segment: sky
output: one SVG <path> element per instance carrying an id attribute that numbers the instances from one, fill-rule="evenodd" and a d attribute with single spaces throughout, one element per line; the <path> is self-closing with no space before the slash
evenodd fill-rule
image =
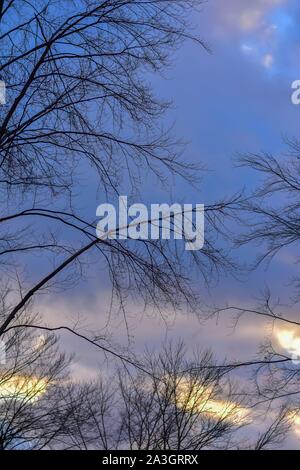
<path id="1" fill-rule="evenodd" d="M 191 19 L 195 29 L 210 49 L 210 54 L 194 43 L 186 42 L 173 56 L 173 64 L 161 77 L 148 76 L 158 96 L 172 100 L 173 104 L 166 117 L 166 123 L 174 123 L 174 132 L 189 142 L 185 152 L 185 159 L 204 165 L 206 169 L 199 184 L 195 188 L 177 179 L 171 193 L 174 199 L 206 204 L 244 189 L 249 192 L 256 182 L 255 176 L 247 170 L 235 168 L 234 157 L 239 152 L 272 152 L 276 155 L 283 155 L 285 150 L 284 137 L 299 136 L 300 108 L 291 103 L 291 83 L 300 78 L 299 56 L 300 50 L 300 4 L 295 0 L 208 0 Z M 109 330 L 114 343 L 130 348 L 138 354 L 147 346 L 158 350 L 166 339 L 183 339 L 190 349 L 198 346 L 212 348 L 220 359 L 239 360 L 255 356 L 259 344 L 266 335 L 272 334 L 277 345 L 284 348 L 284 342 L 280 345 L 266 322 L 245 318 L 234 332 L 230 318 L 204 323 L 184 312 L 165 312 L 164 318 L 152 310 L 145 310 L 139 301 L 128 303 L 129 338 L 126 331 L 123 317 L 116 314 L 110 320 Z M 55 297 L 41 296 L 37 301 L 37 307 L 53 325 L 63 318 L 71 322 L 78 317 L 84 328 L 105 328 L 110 296 L 110 286 L 105 274 L 95 262 L 88 276 L 73 289 L 58 293 Z M 206 295 L 222 304 L 252 305 L 266 285 L 284 301 L 291 295 L 290 277 L 296 272 L 294 251 L 288 250 L 281 253 L 267 269 L 261 268 L 241 281 L 228 276 L 221 279 Z M 63 345 L 67 350 L 76 351 L 76 361 L 73 367 L 76 377 L 93 377 L 103 367 L 104 359 L 88 345 L 63 334 Z M 95 215 L 96 206 L 103 201 L 89 179 L 86 188 L 79 195 L 82 210 Z M 153 179 L 148 179 L 141 189 L 142 201 L 150 202 L 153 194 Z M 248 262 L 254 261 L 258 248 L 250 246 L 235 255 Z M 168 192 L 157 187 L 156 198 L 164 201 Z M 297 306 L 291 306 L 291 314 L 297 315 Z M 288 445 L 297 446 L 292 437 Z"/>

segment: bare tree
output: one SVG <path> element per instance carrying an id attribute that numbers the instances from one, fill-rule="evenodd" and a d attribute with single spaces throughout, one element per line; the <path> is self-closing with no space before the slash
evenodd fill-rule
<path id="1" fill-rule="evenodd" d="M 201 0 L 79 0 L 64 2 L 63 6 L 55 0 L 41 0 L 34 2 L 0 1 L 0 37 L 1 45 L 0 74 L 7 87 L 7 105 L 0 107 L 0 190 L 2 205 L 0 221 L 0 268 L 14 294 L 2 305 L 0 336 L 8 343 L 19 336 L 18 348 L 24 348 L 31 331 L 39 329 L 47 335 L 52 330 L 67 329 L 83 339 L 83 334 L 63 324 L 51 328 L 38 319 L 35 323 L 27 315 L 28 308 L 35 295 L 56 283 L 74 283 L 90 251 L 98 253 L 110 276 L 113 292 L 124 310 L 124 295 L 136 292 L 159 309 L 168 304 L 176 308 L 184 302 L 189 307 L 199 307 L 199 300 L 189 282 L 191 269 L 182 259 L 179 247 L 157 241 L 141 240 L 125 244 L 117 240 L 98 240 L 95 234 L 95 221 L 82 216 L 74 203 L 73 194 L 80 186 L 80 171 L 90 165 L 96 172 L 99 189 L 103 195 L 118 196 L 123 180 L 136 192 L 144 171 L 149 171 L 163 182 L 169 172 L 193 180 L 197 169 L 180 158 L 181 143 L 173 140 L 170 133 L 161 127 L 163 114 L 168 104 L 157 99 L 146 79 L 147 73 L 158 72 L 169 63 L 170 53 L 187 37 L 205 46 L 190 30 L 188 14 Z M 177 369 L 184 363 L 181 352 L 164 351 L 157 364 L 146 361 L 146 365 L 106 347 L 104 341 L 96 335 L 85 339 L 95 346 L 118 357 L 126 367 L 135 366 L 141 375 L 135 377 L 120 373 L 119 401 L 123 414 L 117 434 L 110 436 L 105 420 L 110 418 L 112 398 L 102 384 L 97 402 L 94 385 L 50 386 L 65 362 L 62 357 L 51 370 L 41 368 L 38 374 L 36 358 L 27 357 L 20 370 L 32 367 L 27 373 L 47 381 L 47 391 L 34 403 L 27 397 L 20 399 L 23 392 L 13 384 L 14 396 L 3 402 L 12 424 L 8 431 L 6 418 L 3 436 L 3 447 L 28 445 L 36 447 L 89 448 L 94 445 L 104 448 L 126 442 L 133 448 L 201 448 L 215 446 L 229 446 L 230 436 L 237 425 L 231 418 L 240 406 L 232 407 L 216 418 L 207 411 L 208 404 L 219 399 L 220 385 L 224 375 L 224 365 L 208 364 L 212 360 L 208 355 L 198 359 L 198 366 L 184 374 Z M 228 269 L 233 266 L 217 243 L 215 234 L 223 228 L 223 219 L 239 201 L 238 197 L 206 207 L 206 243 L 204 249 L 192 258 L 206 281 L 220 266 Z M 42 255 L 49 270 L 31 285 L 19 274 L 20 266 L 29 267 L 32 254 Z M 52 424 L 43 436 L 40 431 L 49 418 Z M 260 440 L 258 448 L 271 440 L 268 436 Z M 55 337 L 49 336 L 50 351 L 55 344 Z M 12 376 L 17 378 L 19 365 L 13 367 Z M 20 405 L 20 410 L 15 417 L 12 409 Z M 144 414 L 154 402 L 153 413 Z M 148 384 L 146 389 L 140 387 L 141 380 Z M 155 422 L 163 428 L 153 429 Z M 132 406 L 126 409 L 129 398 Z"/>
<path id="2" fill-rule="evenodd" d="M 257 188 L 241 202 L 240 206 L 244 228 L 243 233 L 238 240 L 238 244 L 255 243 L 263 248 L 262 254 L 258 258 L 257 263 L 272 259 L 279 251 L 292 245 L 297 246 L 300 238 L 299 215 L 300 168 L 299 164 L 300 146 L 299 141 L 288 141 L 288 148 L 286 154 L 277 158 L 271 154 L 253 154 L 241 156 L 239 160 L 241 165 L 254 170 L 261 181 Z"/>
<path id="3" fill-rule="evenodd" d="M 164 347 L 159 354 L 146 353 L 144 363 L 147 373 L 128 368 L 120 370 L 118 383 L 115 390 L 116 403 L 114 417 L 114 428 L 111 448 L 139 450 L 194 450 L 211 449 L 266 448 L 281 444 L 285 440 L 291 421 L 290 410 L 285 407 L 278 413 L 273 414 L 273 420 L 267 420 L 262 428 L 265 428 L 257 438 L 257 442 L 253 442 L 253 432 L 248 428 L 254 419 L 248 396 L 231 383 L 223 368 L 218 365 L 209 351 L 195 353 L 192 361 L 186 358 L 186 351 L 182 342 L 175 346 L 171 344 Z M 94 426 L 95 434 L 94 446 L 102 449 L 102 427 L 97 441 L 97 427 Z"/>
<path id="4" fill-rule="evenodd" d="M 178 347 L 167 346 L 157 355 L 149 355 L 147 359 L 152 373 L 152 379 L 140 373 L 133 378 L 129 375 L 120 374 L 120 387 L 122 395 L 123 409 L 120 433 L 121 441 L 129 443 L 131 449 L 164 450 L 198 450 L 211 447 L 221 447 L 226 448 L 231 439 L 233 431 L 243 424 L 243 411 L 240 404 L 231 402 L 229 396 L 225 400 L 221 390 L 222 371 L 216 367 L 206 368 L 207 365 L 213 366 L 212 354 L 208 353 L 199 354 L 195 361 L 198 365 L 197 371 L 193 373 L 186 373 L 188 366 L 183 345 L 179 343 Z"/>
<path id="5" fill-rule="evenodd" d="M 107 406 L 104 395 L 100 394 L 101 386 L 90 383 L 76 383 L 70 379 L 69 372 L 70 359 L 59 352 L 57 339 L 53 333 L 45 332 L 41 336 L 36 330 L 24 326 L 10 331 L 6 338 L 5 350 L 7 359 L 0 369 L 0 446 L 1 450 L 31 449 L 35 450 L 47 448 L 78 448 L 78 442 L 82 442 L 81 436 L 83 432 L 87 443 L 88 435 L 86 431 L 86 424 L 92 416 L 87 405 L 93 394 L 93 403 L 98 405 L 99 414 L 105 412 Z M 37 320 L 28 316 L 27 321 L 28 325 Z"/>
<path id="6" fill-rule="evenodd" d="M 166 105 L 155 98 L 143 75 L 148 70 L 157 72 L 167 63 L 170 53 L 182 39 L 189 37 L 203 43 L 189 32 L 188 11 L 203 2 L 196 0 L 150 0 L 104 0 L 98 1 L 82 0 L 60 4 L 54 0 L 41 0 L 32 4 L 28 2 L 2 1 L 1 19 L 1 41 L 3 53 L 0 66 L 2 80 L 6 83 L 8 92 L 8 105 L 1 108 L 2 121 L 0 138 L 2 182 L 11 187 L 20 186 L 31 191 L 44 186 L 54 192 L 71 187 L 73 170 L 80 160 L 86 159 L 98 170 L 103 190 L 117 189 L 125 171 L 134 183 L 136 168 L 144 164 L 159 175 L 161 165 L 181 174 L 188 170 L 187 163 L 178 161 L 175 150 L 170 147 L 167 135 L 158 131 L 159 119 Z"/>
<path id="7" fill-rule="evenodd" d="M 256 406 L 262 404 L 275 403 L 278 408 L 283 404 L 288 404 L 289 408 L 297 412 L 299 408 L 300 391 L 299 388 L 300 373 L 299 368 L 299 348 L 293 338 L 295 334 L 298 339 L 300 323 L 296 320 L 281 312 L 278 306 L 272 305 L 271 296 L 265 297 L 265 302 L 255 308 L 234 306 L 230 306 L 218 309 L 212 315 L 232 314 L 236 326 L 243 316 L 257 317 L 268 320 L 270 325 L 271 337 L 267 337 L 262 345 L 261 343 L 257 358 L 246 361 L 237 361 L 224 366 L 228 373 L 242 369 L 250 369 L 252 380 L 254 387 L 253 395 L 255 398 L 253 405 Z M 279 335 L 288 333 L 287 338 L 282 346 L 278 340 L 274 341 L 273 333 L 275 330 Z"/>
<path id="8" fill-rule="evenodd" d="M 124 309 L 124 298 L 130 293 L 137 293 L 160 309 L 168 304 L 175 308 L 184 302 L 189 307 L 199 306 L 199 300 L 191 288 L 189 280 L 191 269 L 183 259 L 180 247 L 159 241 L 140 240 L 125 244 L 118 240 L 98 240 L 95 234 L 95 220 L 87 220 L 76 207 L 72 194 L 80 188 L 80 171 L 90 164 L 95 170 L 101 194 L 119 195 L 122 180 L 137 191 L 144 170 L 150 170 L 162 182 L 169 172 L 190 179 L 195 177 L 195 167 L 180 159 L 180 144 L 173 141 L 168 132 L 161 129 L 163 113 L 168 104 L 157 100 L 145 77 L 148 72 L 158 72 L 168 64 L 171 52 L 187 37 L 206 47 L 191 30 L 188 19 L 191 9 L 201 4 L 201 0 L 100 0 L 79 0 L 58 5 L 55 0 L 42 0 L 33 3 L 28 2 L 2 1 L 0 7 L 1 42 L 3 53 L 0 63 L 0 74 L 7 87 L 7 106 L 0 106 L 0 187 L 3 205 L 0 221 L 0 267 L 20 293 L 19 299 L 12 302 L 0 327 L 0 337 L 7 330 L 36 294 L 54 285 L 74 285 L 90 252 L 98 252 L 102 264 L 106 266 L 112 285 L 112 292 L 118 299 L 120 307 Z M 222 229 L 222 220 L 235 202 L 235 198 L 206 207 L 206 244 L 201 252 L 193 255 L 193 260 L 206 281 L 221 267 L 233 267 L 223 249 L 217 247 L 215 234 Z M 29 270 L 33 255 L 43 256 L 48 272 L 30 285 L 20 274 L 20 266 Z"/>
<path id="9" fill-rule="evenodd" d="M 70 359 L 59 352 L 57 338 L 52 331 L 39 330 L 35 325 L 39 321 L 28 313 L 26 325 L 17 324 L 6 334 L 6 361 L 0 368 L 0 444 L 2 450 L 13 449 L 107 449 L 184 450 L 253 448 L 262 449 L 282 444 L 291 426 L 292 416 L 290 409 L 283 406 L 278 414 L 272 413 L 273 418 L 253 443 L 253 431 L 249 433 L 249 427 L 255 419 L 252 413 L 254 397 L 250 397 L 229 380 L 226 364 L 218 365 L 210 352 L 199 352 L 190 359 L 186 359 L 186 352 L 183 344 L 165 346 L 159 354 L 147 352 L 139 369 L 132 363 L 124 361 L 124 368 L 111 369 L 110 379 L 105 379 L 101 371 L 98 381 L 75 381 L 69 374 Z M 259 393 L 255 400 L 262 399 Z M 268 401 L 265 412 L 269 409 Z"/>
<path id="10" fill-rule="evenodd" d="M 249 194 L 244 195 L 237 203 L 236 212 L 237 218 L 242 226 L 240 233 L 236 238 L 236 247 L 251 244 L 259 247 L 261 251 L 252 267 L 254 269 L 264 262 L 270 263 L 275 256 L 282 250 L 292 247 L 297 251 L 300 238 L 299 212 L 300 206 L 300 168 L 299 164 L 300 146 L 297 140 L 287 141 L 288 150 L 285 154 L 277 157 L 269 153 L 241 155 L 238 159 L 238 164 L 254 171 L 260 179 L 255 189 Z M 255 406 L 264 403 L 272 404 L 279 409 L 283 406 L 296 410 L 299 408 L 299 368 L 298 363 L 299 349 L 295 348 L 292 340 L 286 340 L 284 351 L 280 350 L 273 338 L 266 337 L 255 358 L 242 361 L 238 360 L 225 365 L 227 372 L 250 370 L 249 387 L 251 381 L 254 386 L 253 396 L 257 399 Z M 290 331 L 298 337 L 300 324 L 297 318 L 288 314 L 287 306 L 283 307 L 278 299 L 273 299 L 270 290 L 267 288 L 259 305 L 248 306 L 233 304 L 211 309 L 208 316 L 212 317 L 229 314 L 233 321 L 233 328 L 237 326 L 243 316 L 258 317 L 269 321 L 271 333 L 276 329 Z M 299 281 L 297 275 L 295 280 L 297 291 L 299 287 Z M 295 254 L 295 265 L 299 262 Z"/>

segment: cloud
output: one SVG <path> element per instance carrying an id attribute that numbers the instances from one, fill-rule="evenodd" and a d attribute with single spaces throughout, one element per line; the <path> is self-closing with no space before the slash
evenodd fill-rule
<path id="1" fill-rule="evenodd" d="M 252 0 L 251 2 L 244 0 L 229 0 L 222 2 L 219 0 L 211 10 L 210 19 L 212 33 L 216 40 L 215 44 L 219 45 L 221 40 L 224 46 L 235 49 L 239 47 L 239 52 L 255 64 L 262 66 L 262 70 L 278 72 L 287 69 L 280 63 L 285 61 L 286 51 L 286 42 L 293 41 L 295 33 L 296 26 L 293 13 L 295 9 L 295 4 L 294 0 Z M 285 51 L 281 50 L 283 45 L 285 45 Z"/>
<path id="2" fill-rule="evenodd" d="M 230 0 L 226 2 L 226 7 L 224 4 L 224 10 L 220 10 L 220 14 L 222 15 L 223 19 L 231 28 L 239 30 L 245 33 L 257 30 L 266 27 L 267 20 L 267 16 L 272 9 L 285 4 L 288 0 L 252 0 L 250 7 L 248 0 Z"/>
<path id="3" fill-rule="evenodd" d="M 267 54 L 263 56 L 262 63 L 264 67 L 268 69 L 271 68 L 274 62 L 274 58 L 272 54 Z"/>
<path id="4" fill-rule="evenodd" d="M 288 329 L 284 328 L 286 329 L 278 329 L 276 332 L 276 338 L 279 344 L 286 352 L 295 356 L 296 357 L 300 358 L 300 332 L 298 327 L 297 331 L 294 329 Z"/>

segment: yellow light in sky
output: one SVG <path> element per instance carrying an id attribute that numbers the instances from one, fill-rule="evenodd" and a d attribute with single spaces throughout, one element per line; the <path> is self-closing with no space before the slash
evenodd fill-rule
<path id="1" fill-rule="evenodd" d="M 276 333 L 276 337 L 280 346 L 286 350 L 289 353 L 297 357 L 300 357 L 300 337 L 293 330 L 289 329 L 282 330 L 278 329 Z M 295 434 L 300 437 L 300 417 L 298 413 L 293 412 L 291 416 L 293 421 Z"/>
<path id="2" fill-rule="evenodd" d="M 290 411 L 289 416 L 288 416 L 291 421 L 291 423 L 293 426 L 293 430 L 295 434 L 299 437 L 300 437 L 300 417 L 299 413 L 300 413 L 299 409 L 295 409 Z"/>
<path id="3" fill-rule="evenodd" d="M 289 352 L 293 352 L 295 354 L 300 357 L 300 336 L 297 336 L 295 332 L 291 330 L 278 330 L 276 334 L 277 339 L 281 347 L 282 347 Z"/>
<path id="4" fill-rule="evenodd" d="M 300 437 L 300 416 L 298 415 L 297 415 L 293 417 L 294 429 L 296 435 Z"/>
<path id="5" fill-rule="evenodd" d="M 14 376 L 6 379 L 6 378 L 0 376 L 0 399 L 8 399 L 8 398 L 20 400 L 24 400 L 30 402 L 34 402 L 44 394 L 46 390 L 48 383 L 46 379 L 35 377 L 22 376 Z"/>
<path id="6" fill-rule="evenodd" d="M 250 421 L 250 411 L 233 402 L 222 400 L 211 399 L 212 392 L 211 388 L 205 388 L 200 385 L 197 388 L 196 384 L 191 385 L 188 381 L 182 381 L 178 386 L 177 406 L 178 406 L 187 410 L 205 414 L 213 418 L 227 420 L 236 425 Z"/>

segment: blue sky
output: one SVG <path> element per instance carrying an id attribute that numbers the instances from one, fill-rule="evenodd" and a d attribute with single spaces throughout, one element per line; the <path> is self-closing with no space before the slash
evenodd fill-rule
<path id="1" fill-rule="evenodd" d="M 165 72 L 163 77 L 149 77 L 157 94 L 174 102 L 166 118 L 166 125 L 174 122 L 174 134 L 189 141 L 185 154 L 185 159 L 204 165 L 207 169 L 202 175 L 201 182 L 194 188 L 177 178 L 171 190 L 161 188 L 151 177 L 145 178 L 141 190 L 141 199 L 137 202 L 151 202 L 166 201 L 172 198 L 177 201 L 208 204 L 215 200 L 232 194 L 244 188 L 249 192 L 256 182 L 254 175 L 248 171 L 235 168 L 234 159 L 235 152 L 273 152 L 278 156 L 285 148 L 283 136 L 297 136 L 300 108 L 291 104 L 291 82 L 300 78 L 297 68 L 297 59 L 300 47 L 297 29 L 297 18 L 300 14 L 300 8 L 295 0 L 255 0 L 251 2 L 242 0 L 209 0 L 198 14 L 191 19 L 197 32 L 206 42 L 211 50 L 210 55 L 197 45 L 188 42 L 173 56 L 173 65 Z M 208 294 L 224 303 L 231 302 L 233 295 L 236 301 L 250 301 L 267 285 L 284 298 L 289 295 L 288 281 L 295 271 L 293 253 L 283 251 L 267 270 L 261 269 L 246 278 L 244 283 L 227 276 Z M 61 300 L 73 310 L 73 302 L 79 304 L 77 297 L 81 299 L 82 305 L 97 306 L 99 297 L 105 297 L 110 289 L 106 274 L 96 263 L 89 273 L 89 282 L 84 282 L 74 291 L 66 291 Z M 77 203 L 84 215 L 94 217 L 97 205 L 104 201 L 97 191 L 96 180 L 91 179 L 87 168 L 82 168 L 83 187 L 77 194 Z M 257 247 L 249 247 L 235 255 L 249 262 L 253 261 L 257 252 Z M 124 195 L 129 189 L 124 182 Z M 149 342 L 158 341 L 149 335 Z M 42 266 L 34 272 L 39 276 Z M 107 306 L 104 302 L 100 310 L 105 310 Z M 152 189 L 155 183 L 155 195 Z"/>
<path id="2" fill-rule="evenodd" d="M 173 56 L 173 65 L 165 72 L 163 77 L 149 77 L 158 95 L 174 102 L 166 118 L 166 123 L 174 123 L 174 133 L 190 142 L 185 152 L 185 158 L 204 165 L 207 169 L 197 187 L 193 189 L 181 180 L 176 180 L 172 190 L 173 199 L 193 203 L 208 203 L 236 192 L 243 188 L 249 192 L 256 182 L 255 176 L 248 171 L 234 168 L 234 155 L 238 152 L 256 152 L 265 151 L 280 155 L 285 149 L 283 137 L 299 136 L 300 108 L 291 103 L 291 83 L 300 78 L 299 58 L 300 54 L 300 4 L 296 0 L 209 0 L 198 14 L 191 18 L 196 30 L 211 49 L 210 54 L 189 41 Z M 138 352 L 146 345 L 158 348 L 166 336 L 170 338 L 183 338 L 189 346 L 199 346 L 212 347 L 220 358 L 239 358 L 255 354 L 258 344 L 268 332 L 268 326 L 263 323 L 254 325 L 248 318 L 232 336 L 228 318 L 217 325 L 210 323 L 205 326 L 183 313 L 166 312 L 165 320 L 152 311 L 144 311 L 141 304 L 132 302 L 129 306 L 129 319 L 131 347 Z M 104 326 L 108 307 L 110 286 L 99 266 L 94 265 L 87 281 L 83 281 L 76 289 L 59 294 L 54 301 L 46 296 L 39 299 L 38 304 L 48 318 L 53 318 L 53 323 L 62 316 L 71 319 L 80 315 L 86 328 L 92 325 Z M 250 303 L 266 285 L 284 300 L 292 293 L 288 282 L 295 269 L 293 251 L 281 252 L 267 270 L 261 269 L 250 275 L 242 282 L 228 277 L 222 278 L 220 282 L 209 294 L 223 303 Z M 76 375 L 88 376 L 96 370 L 102 359 L 86 345 L 79 344 L 65 336 L 65 346 L 77 352 Z M 83 211 L 94 215 L 97 205 L 103 201 L 85 174 L 86 188 L 77 196 Z M 116 315 L 111 320 L 111 330 L 114 341 L 126 346 L 128 340 L 124 328 L 123 318 Z M 146 180 L 141 190 L 142 201 L 152 202 L 153 192 L 153 179 Z M 249 247 L 238 255 L 249 262 L 254 260 L 256 247 Z M 157 186 L 155 201 L 169 198 L 171 194 Z"/>

